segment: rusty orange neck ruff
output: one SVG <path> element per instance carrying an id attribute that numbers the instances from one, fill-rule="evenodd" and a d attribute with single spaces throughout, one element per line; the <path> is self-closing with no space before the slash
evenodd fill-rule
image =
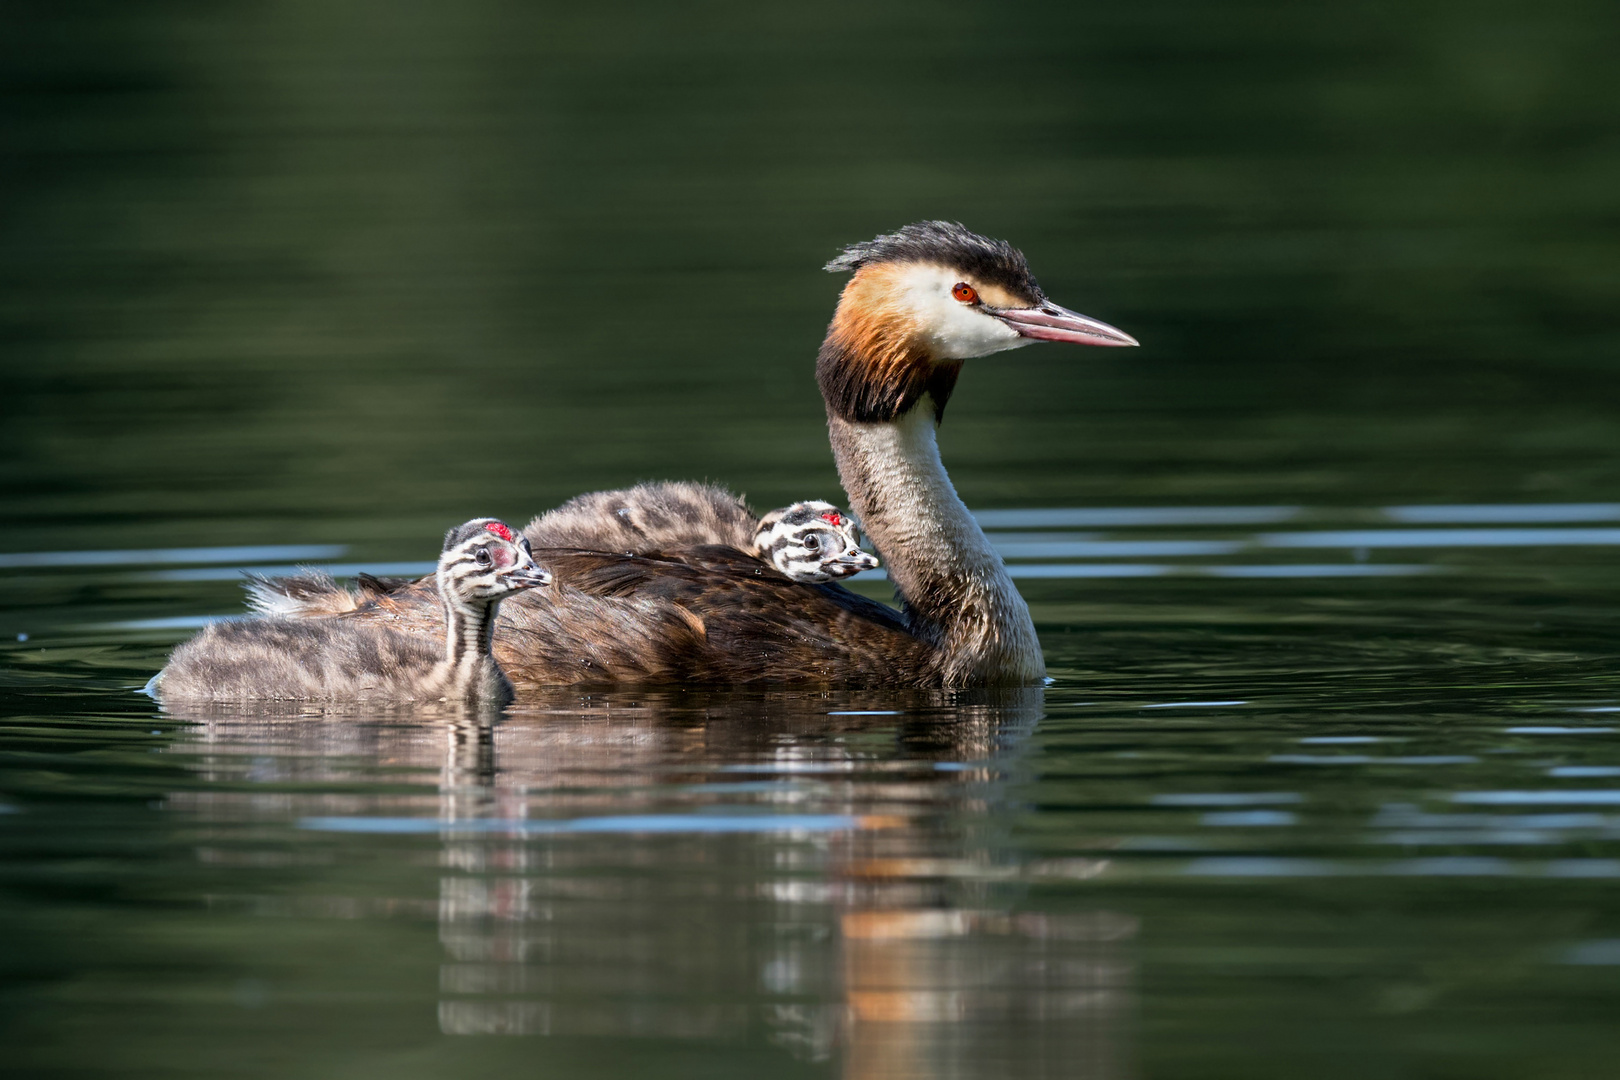
<path id="1" fill-rule="evenodd" d="M 961 369 L 961 362 L 935 360 L 911 314 L 903 305 L 887 267 L 869 267 L 857 272 L 846 286 L 818 356 L 817 379 L 830 413 L 853 423 L 892 422 L 918 404 L 926 396 L 932 400 L 936 422 L 940 421 Z"/>

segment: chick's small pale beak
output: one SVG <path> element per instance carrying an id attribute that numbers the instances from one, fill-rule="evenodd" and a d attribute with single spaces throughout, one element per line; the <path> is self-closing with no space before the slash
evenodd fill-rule
<path id="1" fill-rule="evenodd" d="M 553 579 L 552 574 L 536 564 L 531 564 L 511 570 L 506 576 L 506 581 L 517 588 L 531 588 L 549 585 Z"/>
<path id="2" fill-rule="evenodd" d="M 1033 340 L 1067 342 L 1097 346 L 1136 346 L 1140 344 L 1133 336 L 1108 324 L 1049 302 L 1044 302 L 1039 307 L 1023 309 L 1007 309 L 994 312 L 996 316 L 1022 336 Z"/>

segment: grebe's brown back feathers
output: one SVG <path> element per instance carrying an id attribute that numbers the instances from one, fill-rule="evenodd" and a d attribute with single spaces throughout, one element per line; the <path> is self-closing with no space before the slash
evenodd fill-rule
<path id="1" fill-rule="evenodd" d="M 589 493 L 574 498 L 532 520 L 524 532 L 535 547 L 635 553 L 659 552 L 708 544 L 722 544 L 745 548 L 751 543 L 757 518 L 741 498 L 717 486 L 690 482 L 646 482 L 627 489 Z"/>
<path id="2" fill-rule="evenodd" d="M 793 582 L 753 556 L 728 546 L 712 545 L 683 550 L 679 558 L 551 549 L 538 550 L 535 557 L 555 573 L 555 585 L 503 606 L 495 633 L 495 656 L 516 686 L 581 685 L 635 682 L 728 685 L 783 683 L 874 683 L 894 678 L 899 686 L 937 685 L 929 650 L 907 632 L 903 618 L 894 610 L 834 585 L 807 585 Z M 361 614 L 387 617 L 389 626 L 430 635 L 424 582 L 361 606 Z"/>

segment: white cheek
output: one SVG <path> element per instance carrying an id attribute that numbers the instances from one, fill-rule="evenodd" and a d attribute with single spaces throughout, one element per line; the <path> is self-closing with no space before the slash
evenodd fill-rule
<path id="1" fill-rule="evenodd" d="M 969 359 L 1019 347 L 1032 343 L 1002 322 L 974 306 L 958 301 L 950 294 L 957 279 L 949 271 L 927 266 L 916 268 L 907 278 L 905 290 L 906 299 L 935 356 L 940 359 Z"/>
<path id="2" fill-rule="evenodd" d="M 942 313 L 930 338 L 938 356 L 943 359 L 966 359 L 1008 350 L 1030 343 L 1004 323 L 973 307 L 949 300 L 955 307 Z"/>

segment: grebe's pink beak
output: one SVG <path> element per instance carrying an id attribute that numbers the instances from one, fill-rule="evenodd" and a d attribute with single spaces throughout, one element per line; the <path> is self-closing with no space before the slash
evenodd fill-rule
<path id="1" fill-rule="evenodd" d="M 1037 307 L 1024 309 L 1005 309 L 991 312 L 1022 336 L 1033 340 L 1065 342 L 1097 346 L 1136 346 L 1140 344 L 1133 336 L 1108 324 L 1047 301 Z"/>

